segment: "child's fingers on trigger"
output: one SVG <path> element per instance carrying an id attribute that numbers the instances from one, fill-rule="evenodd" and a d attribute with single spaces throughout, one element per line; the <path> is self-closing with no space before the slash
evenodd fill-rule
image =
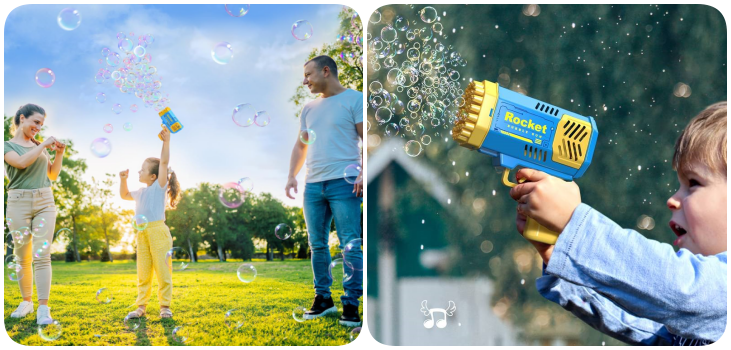
<path id="1" fill-rule="evenodd" d="M 520 168 L 516 174 L 516 179 L 526 179 L 526 181 L 535 182 L 547 177 L 548 175 L 541 171 L 533 169 L 527 168 Z"/>
<path id="2" fill-rule="evenodd" d="M 516 185 L 516 186 L 511 189 L 509 193 L 511 197 L 512 198 L 517 201 L 518 200 L 524 195 L 528 194 L 528 193 L 532 192 L 536 185 L 536 183 L 534 182 L 527 182 L 525 183 Z"/>

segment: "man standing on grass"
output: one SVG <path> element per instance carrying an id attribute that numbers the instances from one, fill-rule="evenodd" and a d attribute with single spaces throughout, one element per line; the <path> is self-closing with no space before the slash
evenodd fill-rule
<path id="1" fill-rule="evenodd" d="M 327 56 L 317 56 L 304 65 L 304 83 L 313 94 L 321 94 L 318 98 L 304 106 L 300 116 L 301 124 L 300 133 L 292 151 L 288 179 L 285 190 L 288 197 L 294 199 L 289 190 L 298 193 L 296 177 L 306 160 L 306 181 L 303 206 L 308 235 L 316 295 L 310 310 L 305 313 L 306 320 L 337 312 L 329 291 L 333 281 L 329 271 L 331 260 L 328 242 L 331 223 L 334 218 L 341 250 L 350 241 L 361 238 L 360 213 L 362 190 L 362 172 L 357 176 L 346 177 L 345 170 L 348 165 L 361 163 L 358 143 L 363 134 L 363 93 L 343 87 L 338 80 L 338 73 L 335 61 Z M 358 309 L 359 299 L 362 295 L 362 246 L 358 244 L 353 250 L 348 251 L 344 266 L 345 273 L 352 276 L 343 283 L 344 293 L 341 297 L 343 311 L 339 321 L 341 325 L 355 327 L 361 324 Z M 315 138 L 308 139 L 307 129 L 314 131 Z"/>

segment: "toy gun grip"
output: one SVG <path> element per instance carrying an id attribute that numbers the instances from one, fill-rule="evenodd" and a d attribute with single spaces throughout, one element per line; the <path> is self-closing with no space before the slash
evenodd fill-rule
<path id="1" fill-rule="evenodd" d="M 528 216 L 525 227 L 524 226 L 523 236 L 527 239 L 552 245 L 555 244 L 558 238 L 559 234 L 541 225 L 536 221 Z M 509 180 L 509 175 L 510 169 L 505 168 L 502 180 L 504 185 L 512 188 L 517 185 Z"/>

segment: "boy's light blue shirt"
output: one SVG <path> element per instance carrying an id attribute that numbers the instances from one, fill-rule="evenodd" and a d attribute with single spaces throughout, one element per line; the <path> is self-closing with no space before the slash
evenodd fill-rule
<path id="1" fill-rule="evenodd" d="M 630 229 L 624 229 L 583 202 L 575 210 L 570 221 L 559 237 L 543 276 L 537 280 L 537 290 L 546 298 L 557 303 L 593 327 L 608 335 L 631 344 L 660 345 L 697 345 L 718 341 L 726 329 L 727 305 L 727 252 L 712 256 L 695 255 L 685 249 L 675 252 L 671 245 L 651 240 Z"/>

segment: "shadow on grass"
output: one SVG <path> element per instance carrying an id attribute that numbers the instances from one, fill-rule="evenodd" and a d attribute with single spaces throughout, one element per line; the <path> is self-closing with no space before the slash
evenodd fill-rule
<path id="1" fill-rule="evenodd" d="M 143 317 L 139 320 L 141 321 L 140 325 L 138 329 L 134 331 L 136 338 L 135 346 L 150 346 L 151 343 L 148 337 L 147 331 L 147 317 Z"/>
<path id="2" fill-rule="evenodd" d="M 185 341 L 182 342 L 178 339 L 173 334 L 174 329 L 180 325 L 178 323 L 173 316 L 172 318 L 161 319 L 160 322 L 163 327 L 165 336 L 166 336 L 167 340 L 169 346 L 181 346 L 186 345 Z M 183 326 L 188 326 L 184 324 Z"/>

